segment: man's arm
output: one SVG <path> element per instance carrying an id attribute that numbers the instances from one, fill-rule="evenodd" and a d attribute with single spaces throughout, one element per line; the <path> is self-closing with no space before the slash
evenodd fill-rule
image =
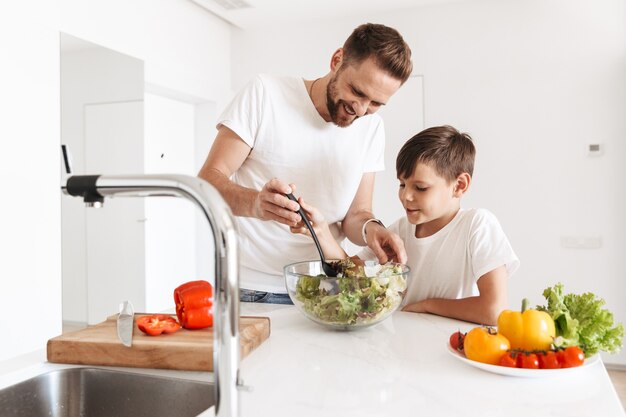
<path id="1" fill-rule="evenodd" d="M 372 198 L 374 187 L 375 173 L 364 173 L 358 189 L 353 201 L 342 223 L 342 229 L 346 236 L 355 244 L 369 246 L 377 257 L 380 263 L 385 263 L 389 261 L 394 261 L 402 263 L 406 263 L 407 259 L 406 252 L 402 241 L 399 236 L 389 231 L 381 225 L 375 222 L 369 222 L 366 226 L 366 241 L 363 240 L 362 233 L 364 223 L 368 220 L 375 218 L 372 212 Z"/>
<path id="2" fill-rule="evenodd" d="M 236 216 L 253 217 L 263 220 L 274 220 L 289 226 L 293 225 L 300 220 L 300 216 L 293 211 L 298 210 L 298 204 L 288 199 L 284 194 L 292 192 L 293 187 L 278 179 L 273 179 L 264 185 L 260 191 L 240 186 L 232 182 L 230 178 L 242 165 L 252 149 L 237 134 L 227 127 L 222 125 L 218 128 L 218 133 L 207 158 L 198 176 L 212 184 L 217 189 Z"/>
<path id="3" fill-rule="evenodd" d="M 480 295 L 461 299 L 427 299 L 405 306 L 402 311 L 424 313 L 429 313 L 476 323 L 484 325 L 497 325 L 498 314 L 507 307 L 507 276 L 506 267 L 503 265 L 479 277 L 477 284 Z"/>

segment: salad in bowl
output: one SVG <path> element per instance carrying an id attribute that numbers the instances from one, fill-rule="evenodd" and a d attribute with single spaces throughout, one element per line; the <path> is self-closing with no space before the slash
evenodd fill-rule
<path id="1" fill-rule="evenodd" d="M 409 268 L 405 265 L 396 263 L 356 265 L 349 259 L 333 262 L 339 273 L 337 277 L 329 277 L 324 274 L 320 261 L 307 261 L 291 264 L 284 267 L 284 274 L 289 295 L 296 306 L 305 316 L 317 323 L 330 328 L 341 330 L 348 330 L 366 327 L 379 323 L 400 307 L 406 291 Z"/>

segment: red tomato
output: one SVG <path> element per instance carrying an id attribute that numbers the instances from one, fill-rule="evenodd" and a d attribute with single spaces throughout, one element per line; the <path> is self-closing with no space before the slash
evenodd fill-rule
<path id="1" fill-rule="evenodd" d="M 558 352 L 557 355 L 562 368 L 565 368 L 581 366 L 584 362 L 584 353 L 580 347 L 572 346 Z"/>
<path id="2" fill-rule="evenodd" d="M 157 336 L 163 333 L 173 333 L 179 330 L 181 326 L 174 318 L 168 315 L 161 315 L 157 314 L 155 315 L 150 315 L 139 317 L 137 320 L 137 327 L 143 332 L 151 336 Z"/>
<path id="3" fill-rule="evenodd" d="M 512 368 L 518 367 L 518 359 L 519 355 L 515 352 L 508 351 L 508 352 L 503 355 L 502 356 L 499 361 L 499 365 L 501 366 L 510 367 L 514 367 Z"/>
<path id="4" fill-rule="evenodd" d="M 449 342 L 451 347 L 456 350 L 462 352 L 464 349 L 464 342 L 465 334 L 460 332 L 461 331 L 457 331 L 450 336 Z"/>
<path id="5" fill-rule="evenodd" d="M 556 352 L 552 351 L 547 351 L 537 355 L 539 362 L 539 369 L 557 369 L 561 367 Z"/>
<path id="6" fill-rule="evenodd" d="M 520 360 L 521 368 L 530 369 L 539 369 L 539 363 L 538 359 L 537 354 L 533 353 L 523 353 L 525 354 L 520 354 L 521 358 Z"/>

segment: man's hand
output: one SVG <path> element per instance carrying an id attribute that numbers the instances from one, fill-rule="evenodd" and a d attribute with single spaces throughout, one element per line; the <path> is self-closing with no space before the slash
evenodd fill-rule
<path id="1" fill-rule="evenodd" d="M 295 185 L 286 183 L 278 179 L 274 178 L 264 185 L 262 189 L 258 193 L 254 201 L 254 212 L 256 217 L 262 220 L 273 220 L 291 227 L 297 225 L 301 220 L 300 215 L 296 212 L 299 208 L 299 205 L 285 196 L 286 194 L 295 192 Z"/>
<path id="2" fill-rule="evenodd" d="M 371 249 L 378 259 L 379 263 L 383 264 L 387 262 L 396 262 L 404 264 L 407 262 L 407 257 L 405 248 L 403 242 L 399 236 L 391 232 L 380 224 L 371 221 L 367 226 L 366 241 L 367 245 Z"/>

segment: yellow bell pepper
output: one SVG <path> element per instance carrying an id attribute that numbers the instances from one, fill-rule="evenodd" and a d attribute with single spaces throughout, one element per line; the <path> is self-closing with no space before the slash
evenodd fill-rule
<path id="1" fill-rule="evenodd" d="M 520 349 L 529 351 L 538 350 L 549 350 L 552 343 L 555 337 L 555 325 L 551 316 L 546 312 L 531 309 L 527 309 L 528 299 L 522 300 L 522 308 L 521 312 L 506 310 L 502 311 L 497 319 L 498 332 L 503 335 L 510 341 L 511 349 Z"/>

